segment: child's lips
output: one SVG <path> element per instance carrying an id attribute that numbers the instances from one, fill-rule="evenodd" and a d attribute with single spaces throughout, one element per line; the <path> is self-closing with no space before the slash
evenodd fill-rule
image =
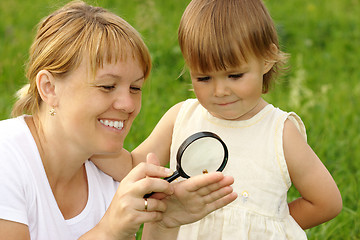
<path id="1" fill-rule="evenodd" d="M 216 104 L 220 106 L 225 106 L 233 104 L 238 101 L 227 101 L 229 102 L 220 103 Z"/>

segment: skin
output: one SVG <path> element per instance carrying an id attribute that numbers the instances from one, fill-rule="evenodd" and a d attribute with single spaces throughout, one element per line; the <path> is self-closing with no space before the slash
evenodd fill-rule
<path id="1" fill-rule="evenodd" d="M 289 204 L 289 209 L 292 216 L 303 229 L 314 227 L 333 218 L 340 213 L 342 206 L 342 201 L 340 193 L 331 175 L 291 121 L 286 120 L 284 128 L 283 141 L 284 152 L 291 180 L 302 196 Z M 250 119 L 269 104 L 262 97 L 263 75 L 271 69 L 273 63 L 252 56 L 247 63 L 233 69 L 206 73 L 190 71 L 194 91 L 200 103 L 214 116 L 223 119 L 237 121 Z M 178 103 L 169 110 L 162 118 L 147 139 L 131 153 L 134 166 L 144 161 L 147 152 L 154 152 L 159 158 L 161 165 L 166 165 L 170 157 L 171 138 L 176 117 L 183 103 Z M 99 167 L 106 171 L 111 170 L 104 165 Z M 112 176 L 116 176 L 116 173 L 109 171 Z M 115 159 L 112 164 L 117 164 Z"/>
<path id="2" fill-rule="evenodd" d="M 231 69 L 224 71 L 219 71 L 207 73 L 202 73 L 191 71 L 191 77 L 194 91 L 198 100 L 212 115 L 221 119 L 232 120 L 245 120 L 250 118 L 256 114 L 264 107 L 264 103 L 261 97 L 262 93 L 263 75 L 270 70 L 273 64 L 263 61 L 259 61 L 254 58 L 250 58 L 248 62 L 235 69 Z"/>
<path id="3" fill-rule="evenodd" d="M 41 70 L 37 75 L 36 81 L 42 101 L 38 115 L 25 117 L 25 120 L 36 142 L 48 179 L 50 186 L 61 212 L 65 219 L 70 219 L 78 215 L 86 206 L 88 195 L 88 186 L 84 164 L 87 159 L 97 154 L 109 158 L 127 155 L 123 147 L 123 142 L 130 129 L 132 123 L 141 108 L 141 88 L 145 78 L 139 64 L 135 59 L 130 58 L 125 61 L 114 62 L 103 66 L 96 74 L 95 78 L 90 77 L 87 61 L 83 61 L 78 68 L 62 79 L 58 79 L 46 70 Z M 112 202 L 100 222 L 92 229 L 79 239 L 124 239 L 132 239 L 142 223 L 150 223 L 145 225 L 143 239 L 175 239 L 179 225 L 196 221 L 211 212 L 227 204 L 237 198 L 230 186 L 234 179 L 230 177 L 225 177 L 221 174 L 210 174 L 180 184 L 176 187 L 161 179 L 171 175 L 172 171 L 160 166 L 155 155 L 149 154 L 142 163 L 119 178 L 121 182 Z M 18 223 L 4 220 L 0 220 L 0 235 L 5 239 L 29 240 L 30 235 L 28 226 Z M 145 212 L 143 195 L 150 192 L 158 192 L 158 198 L 148 199 L 148 208 Z M 123 169 L 132 169 L 132 160 L 124 157 L 119 163 Z M 56 115 L 52 117 L 49 113 L 52 108 L 56 109 Z M 186 213 L 187 210 L 192 214 L 184 214 L 179 218 L 178 212 Z M 195 209 L 187 204 L 198 204 Z M 110 125 L 116 121 L 115 127 Z"/>
<path id="4" fill-rule="evenodd" d="M 50 72 L 43 70 L 38 73 L 36 80 L 39 91 L 43 101 L 37 116 L 25 118 L 27 123 L 38 147 L 50 185 L 59 208 L 65 219 L 69 219 L 79 214 L 84 208 L 87 202 L 88 190 L 86 174 L 84 164 L 87 159 L 95 153 L 116 153 L 122 151 L 122 144 L 130 128 L 132 121 L 140 110 L 141 94 L 138 89 L 143 83 L 143 74 L 136 60 L 130 59 L 127 61 L 114 64 L 108 64 L 99 70 L 94 81 L 90 80 L 86 62 L 84 62 L 64 79 L 56 79 Z M 101 222 L 106 222 L 116 217 L 118 225 L 112 229 L 104 228 L 101 223 L 95 229 L 100 229 L 111 237 L 121 235 L 121 239 L 131 239 L 141 223 L 153 219 L 159 219 L 159 214 L 167 208 L 160 200 L 151 211 L 143 213 L 144 203 L 142 197 L 150 189 L 168 194 L 173 194 L 173 189 L 168 183 L 157 178 L 168 176 L 169 171 L 151 164 L 141 164 L 120 186 L 114 198 L 119 201 L 114 201 Z M 29 239 L 29 231 L 26 225 L 3 220 L 0 220 L 0 231 L 2 236 L 7 239 Z M 106 126 L 99 121 L 101 119 L 124 120 L 124 128 L 120 130 Z M 134 213 L 123 207 L 124 205 L 136 210 L 137 221 L 127 222 Z M 54 117 L 48 114 L 50 108 L 55 106 L 57 113 Z M 112 86 L 110 90 L 105 86 Z"/>

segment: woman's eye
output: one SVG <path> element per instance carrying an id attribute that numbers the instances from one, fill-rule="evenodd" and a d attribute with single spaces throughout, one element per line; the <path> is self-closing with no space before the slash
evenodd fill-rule
<path id="1" fill-rule="evenodd" d="M 202 82 L 204 82 L 210 80 L 210 77 L 208 76 L 204 77 L 197 77 L 197 81 Z"/>
<path id="2" fill-rule="evenodd" d="M 137 87 L 134 86 L 130 87 L 130 91 L 133 93 L 137 93 L 142 91 L 141 87 Z"/>
<path id="3" fill-rule="evenodd" d="M 106 91 L 110 91 L 116 88 L 115 87 L 114 85 L 103 85 L 98 87 L 101 88 L 101 89 Z"/>
<path id="4" fill-rule="evenodd" d="M 228 76 L 229 78 L 234 79 L 238 79 L 242 77 L 243 77 L 244 74 L 242 73 L 238 73 L 240 74 L 232 74 Z"/>

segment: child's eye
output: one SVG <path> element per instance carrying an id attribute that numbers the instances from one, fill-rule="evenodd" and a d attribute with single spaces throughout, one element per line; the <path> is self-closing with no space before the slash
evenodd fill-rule
<path id="1" fill-rule="evenodd" d="M 244 74 L 242 73 L 238 73 L 240 74 L 232 74 L 228 76 L 229 78 L 234 79 L 238 79 L 242 77 L 243 77 Z"/>
<path id="2" fill-rule="evenodd" d="M 204 77 L 197 77 L 197 81 L 202 82 L 209 81 L 210 79 L 210 77 L 208 76 Z"/>

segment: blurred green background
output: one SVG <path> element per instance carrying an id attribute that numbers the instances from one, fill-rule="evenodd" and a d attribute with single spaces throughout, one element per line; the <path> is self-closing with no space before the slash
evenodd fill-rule
<path id="1" fill-rule="evenodd" d="M 286 111 L 293 111 L 301 116 L 307 128 L 309 143 L 332 174 L 341 191 L 344 205 L 342 213 L 331 221 L 307 231 L 308 239 L 360 239 L 360 188 L 359 184 L 360 174 L 360 65 L 360 0 L 329 0 L 325 1 L 315 0 L 292 0 L 288 1 L 264 0 L 276 24 L 280 38 L 282 50 L 291 54 L 289 73 L 282 77 L 272 91 L 265 96 L 268 101 Z M 190 80 L 187 73 L 179 77 L 184 65 L 177 41 L 177 29 L 180 18 L 189 0 L 99 0 L 86 2 L 107 8 L 123 17 L 141 33 L 151 52 L 154 66 L 151 76 L 144 89 L 142 110 L 133 125 L 132 130 L 126 140 L 125 147 L 131 150 L 146 138 L 162 115 L 175 103 L 194 96 L 190 89 Z M 35 25 L 44 17 L 68 1 L 52 0 L 34 0 L 30 1 L 16 0 L 0 0 L 0 119 L 8 118 L 14 101 L 14 94 L 26 81 L 24 74 L 24 64 L 27 58 L 30 45 L 35 32 Z M 294 188 L 290 190 L 289 201 L 298 196 Z"/>

